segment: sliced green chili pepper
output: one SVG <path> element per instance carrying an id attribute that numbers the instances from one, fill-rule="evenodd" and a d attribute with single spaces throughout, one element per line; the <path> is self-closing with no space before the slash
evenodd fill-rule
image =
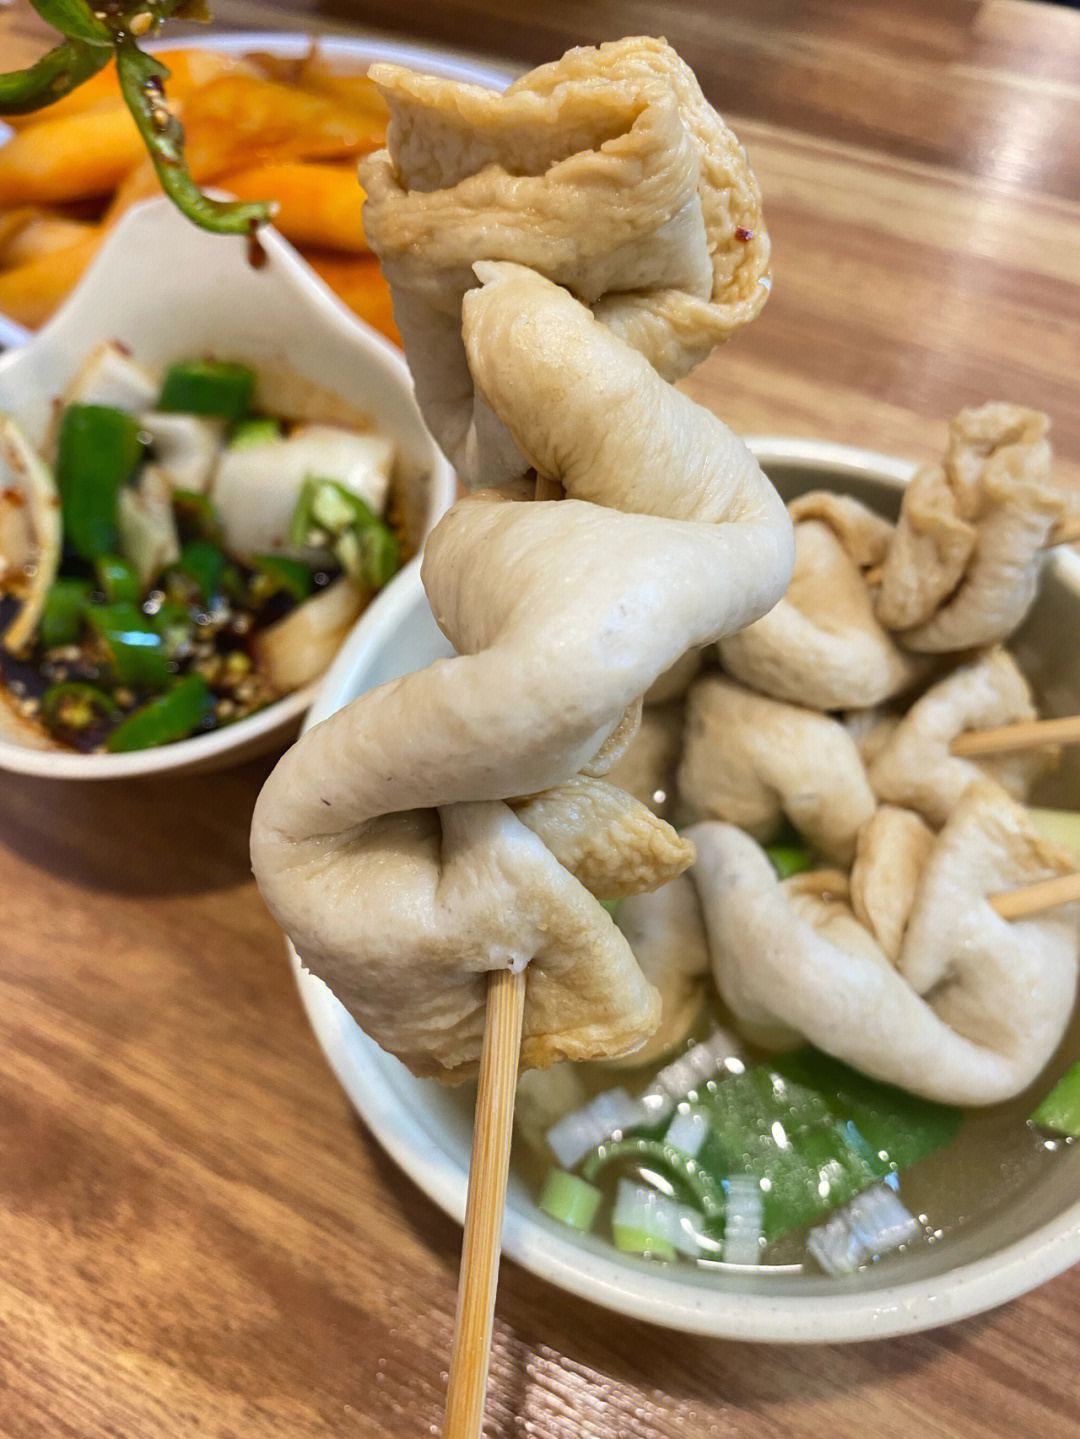
<path id="1" fill-rule="evenodd" d="M 138 49 L 133 36 L 147 34 L 172 14 L 180 11 L 189 19 L 209 19 L 203 0 L 113 0 L 97 9 L 83 0 L 30 0 L 40 15 L 64 35 L 66 40 L 29 68 L 0 76 L 0 114 L 24 113 L 41 109 L 77 87 L 106 65 L 115 54 L 121 91 L 149 153 L 165 193 L 181 211 L 196 224 L 219 233 L 250 234 L 277 211 L 275 202 L 253 204 L 215 201 L 201 191 L 192 178 L 183 157 L 183 128 L 166 103 L 163 81 L 170 73 L 163 64 Z"/>
<path id="2" fill-rule="evenodd" d="M 31 0 L 33 7 L 44 20 L 71 40 L 80 40 L 96 47 L 106 47 L 110 52 L 113 45 L 113 33 L 85 0 Z"/>
<path id="3" fill-rule="evenodd" d="M 172 493 L 173 511 L 184 537 L 197 537 L 219 544 L 223 536 L 223 524 L 218 510 L 205 494 L 177 487 Z"/>
<path id="4" fill-rule="evenodd" d="M 401 562 L 400 547 L 391 529 L 362 499 L 337 480 L 312 476 L 305 481 L 290 521 L 288 541 L 291 545 L 330 544 L 338 561 L 346 572 L 374 589 L 381 589 L 397 571 Z"/>
<path id="5" fill-rule="evenodd" d="M 346 572 L 373 589 L 381 589 L 396 572 L 400 565 L 400 550 L 396 538 L 385 523 L 374 517 L 370 522 L 361 521 L 338 536 L 333 546 L 335 556 Z"/>
<path id="6" fill-rule="evenodd" d="M 132 475 L 144 454 L 138 421 L 135 416 L 107 406 L 71 404 L 64 409 L 59 431 L 56 478 L 61 498 L 65 538 L 82 557 L 91 560 L 115 553 L 117 546 L 116 499 L 121 485 Z"/>
<path id="7" fill-rule="evenodd" d="M 115 753 L 148 749 L 184 738 L 199 727 L 210 711 L 213 701 L 213 695 L 204 679 L 196 673 L 190 673 L 181 679 L 167 692 L 131 713 L 111 732 L 106 742 L 106 749 Z"/>
<path id="8" fill-rule="evenodd" d="M 359 535 L 361 554 L 361 577 L 373 588 L 380 589 L 387 584 L 400 567 L 401 559 L 399 543 L 390 528 L 380 519 L 373 517 L 373 523 L 360 530 Z"/>
<path id="9" fill-rule="evenodd" d="M 84 612 L 92 591 L 92 585 L 87 581 L 77 579 L 61 578 L 54 581 L 46 593 L 39 626 L 39 633 L 43 645 L 47 648 L 78 643 L 81 632 Z"/>
<path id="10" fill-rule="evenodd" d="M 243 203 L 214 200 L 203 193 L 192 178 L 183 156 L 184 131 L 180 122 L 167 105 L 163 83 L 169 74 L 168 69 L 153 57 L 140 51 L 129 37 L 119 37 L 116 48 L 117 70 L 123 95 L 143 139 L 165 193 L 185 215 L 200 227 L 221 234 L 249 234 L 272 218 L 278 207 L 273 203 Z"/>
<path id="11" fill-rule="evenodd" d="M 174 675 L 161 636 L 152 627 L 149 620 L 134 604 L 116 603 L 105 605 L 90 605 L 85 609 L 86 618 L 108 648 L 112 668 L 119 683 L 149 689 L 163 689 Z"/>
<path id="12" fill-rule="evenodd" d="M 723 1216 L 725 1202 L 722 1183 L 695 1161 L 662 1140 L 638 1136 L 627 1136 L 601 1144 L 582 1166 L 581 1173 L 587 1181 L 593 1182 L 608 1165 L 619 1160 L 631 1160 L 644 1166 L 658 1166 L 673 1179 L 685 1198 L 699 1207 L 709 1220 Z"/>
<path id="13" fill-rule="evenodd" d="M 312 523 L 335 535 L 354 525 L 374 519 L 373 511 L 339 480 L 325 478 L 308 481 L 313 487 L 310 509 Z"/>
<path id="14" fill-rule="evenodd" d="M 252 562 L 253 566 L 259 573 L 253 584 L 267 599 L 272 594 L 283 592 L 298 603 L 311 593 L 313 583 L 311 569 L 302 562 L 274 554 L 255 555 Z"/>
<path id="15" fill-rule="evenodd" d="M 14 115 L 30 113 L 45 108 L 72 91 L 104 67 L 112 57 L 112 49 L 87 44 L 80 40 L 70 39 L 54 48 L 32 65 L 24 69 L 0 75 L 0 115 Z"/>
<path id="16" fill-rule="evenodd" d="M 175 568 L 192 580 L 197 587 L 203 600 L 208 603 L 219 591 L 228 565 L 227 557 L 221 549 L 206 540 L 194 539 L 183 545 L 179 558 L 176 562 Z"/>
<path id="17" fill-rule="evenodd" d="M 161 411 L 191 414 L 237 421 L 247 414 L 256 379 L 255 372 L 249 367 L 234 362 L 193 360 L 175 363 L 166 373 L 157 407 Z"/>
<path id="18" fill-rule="evenodd" d="M 50 686 L 44 693 L 41 700 L 41 716 L 48 727 L 77 731 L 85 730 L 102 719 L 107 719 L 119 713 L 118 707 L 109 695 L 95 685 L 79 681 L 67 681 Z"/>
<path id="19" fill-rule="evenodd" d="M 162 603 L 156 612 L 151 617 L 151 623 L 156 633 L 161 636 L 166 653 L 172 657 L 191 639 L 196 627 L 196 621 L 187 605 L 167 601 Z"/>
<path id="20" fill-rule="evenodd" d="M 42 109 L 69 93 L 103 68 L 114 57 L 117 26 L 125 28 L 137 12 L 150 14 L 155 23 L 176 9 L 183 0 L 161 0 L 160 4 L 138 2 L 130 5 L 130 16 L 119 6 L 113 6 L 111 14 L 99 13 L 83 0 L 30 0 L 38 14 L 64 36 L 64 41 L 28 68 L 0 76 L 0 114 L 22 114 Z"/>
<path id="21" fill-rule="evenodd" d="M 273 442 L 282 437 L 282 424 L 278 419 L 268 416 L 253 416 L 239 422 L 231 434 L 229 443 L 232 448 L 242 449 Z"/>
<path id="22" fill-rule="evenodd" d="M 137 604 L 142 600 L 142 589 L 137 575 L 132 565 L 125 560 L 115 556 L 102 556 L 96 561 L 95 568 L 104 593 L 109 602 L 125 602 Z"/>
<path id="23" fill-rule="evenodd" d="M 315 523 L 312 510 L 316 488 L 321 482 L 313 477 L 307 477 L 301 489 L 291 517 L 286 540 L 290 546 L 301 547 L 308 545 Z"/>

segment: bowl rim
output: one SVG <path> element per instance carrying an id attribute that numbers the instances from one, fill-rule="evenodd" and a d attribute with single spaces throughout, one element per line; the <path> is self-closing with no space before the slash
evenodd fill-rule
<path id="1" fill-rule="evenodd" d="M 410 66 L 420 63 L 430 67 L 430 73 L 446 73 L 455 78 L 491 88 L 505 86 L 526 67 L 449 47 L 443 47 L 371 34 L 324 34 L 306 30 L 275 30 L 216 30 L 206 34 L 172 35 L 145 47 L 153 53 L 189 48 L 195 48 L 234 54 L 263 50 L 282 58 L 298 58 L 313 44 L 330 58 L 353 60 L 369 57 L 382 61 Z"/>
<path id="2" fill-rule="evenodd" d="M 532 1204 L 528 1212 L 507 1203 L 501 1251 L 533 1274 L 574 1295 L 631 1318 L 698 1335 L 755 1342 L 811 1344 L 864 1341 L 914 1333 L 977 1315 L 1019 1297 L 1080 1261 L 1080 1198 L 1022 1239 L 947 1272 L 915 1280 L 899 1279 L 879 1288 L 823 1293 L 816 1281 L 804 1297 L 693 1287 L 655 1267 L 599 1252 L 547 1221 Z M 411 1106 L 400 1085 L 418 1083 L 399 1062 L 366 1037 L 328 988 L 305 968 L 289 942 L 286 949 L 304 1008 L 330 1067 L 356 1111 L 379 1144 L 411 1180 L 454 1221 L 464 1222 L 468 1173 L 448 1147 L 439 1125 Z M 356 665 L 424 601 L 418 558 L 409 564 L 367 610 L 326 673 L 304 723 L 306 730 L 335 711 L 349 698 L 349 682 Z M 760 463 L 807 469 L 828 468 L 851 477 L 864 477 L 900 489 L 915 471 L 914 463 L 859 447 L 797 438 L 756 435 L 745 439 Z M 1080 592 L 1080 556 L 1060 551 L 1070 583 Z"/>

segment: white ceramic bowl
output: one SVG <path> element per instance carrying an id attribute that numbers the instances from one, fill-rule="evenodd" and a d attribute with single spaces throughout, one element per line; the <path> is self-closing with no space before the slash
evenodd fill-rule
<path id="1" fill-rule="evenodd" d="M 0 356 L 0 410 L 14 416 L 33 443 L 39 443 L 51 419 L 53 404 L 93 345 L 107 339 L 122 341 L 137 359 L 156 371 L 175 359 L 207 353 L 251 364 L 258 373 L 257 399 L 272 412 L 279 398 L 289 413 L 307 413 L 329 394 L 394 438 L 398 456 L 396 482 L 404 499 L 415 546 L 454 499 L 454 473 L 426 430 L 413 397 L 411 379 L 400 351 L 354 316 L 275 231 L 262 235 L 265 263 L 253 268 L 245 239 L 210 235 L 190 224 L 164 199 L 133 208 L 117 225 L 75 291 L 44 328 L 26 344 Z M 47 747 L 0 701 L 0 769 L 65 779 L 105 779 L 223 765 L 283 742 L 295 730 L 315 691 L 311 684 L 228 727 L 151 750 L 121 755 L 78 754 Z"/>
<path id="2" fill-rule="evenodd" d="M 768 1268 L 716 1272 L 625 1258 L 597 1237 L 578 1237 L 539 1211 L 525 1185 L 512 1173 L 507 1196 L 503 1251 L 532 1272 L 575 1294 L 625 1314 L 687 1331 L 752 1341 L 813 1342 L 861 1340 L 930 1328 L 988 1309 L 1033 1288 L 1080 1259 L 1080 1146 L 1073 1146 L 1053 1167 L 993 1214 L 960 1230 L 954 1238 L 843 1278 Z M 472 1118 L 472 1093 L 417 1079 L 365 1037 L 328 990 L 292 957 L 302 999 L 326 1057 L 359 1114 L 388 1153 L 443 1210 L 460 1222 L 464 1217 Z M 415 563 L 402 572 L 370 607 L 330 668 L 306 720 L 312 725 L 368 689 L 451 652 L 430 615 Z M 1057 552 L 1047 565 L 1039 602 L 1012 646 L 1052 713 L 1073 713 L 1080 705 L 1080 652 L 1058 652 L 1059 635 L 1075 633 L 1080 617 L 1080 560 L 1070 552 Z M 786 500 L 809 488 L 845 489 L 894 517 L 911 465 L 864 451 L 799 441 L 749 441 Z M 1073 750 L 1054 779 L 1056 803 L 1080 809 L 1080 759 Z M 1069 1039 L 1074 1059 L 1080 1051 L 1080 1026 L 1074 1021 Z"/>

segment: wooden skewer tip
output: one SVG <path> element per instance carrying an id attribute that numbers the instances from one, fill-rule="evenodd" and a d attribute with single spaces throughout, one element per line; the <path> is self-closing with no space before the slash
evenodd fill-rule
<path id="1" fill-rule="evenodd" d="M 1080 871 L 1061 875 L 991 897 L 990 904 L 1001 917 L 1008 920 L 1020 919 L 1062 905 L 1080 900 Z"/>
<path id="2" fill-rule="evenodd" d="M 1080 743 L 1080 715 L 1019 722 L 989 729 L 969 731 L 958 736 L 951 744 L 950 751 L 955 756 L 974 757 L 1013 752 L 1044 745 Z"/>
<path id="3" fill-rule="evenodd" d="M 487 1386 L 519 1058 L 526 983 L 525 972 L 493 971 L 488 986 L 484 1036 L 481 1056 L 457 1301 L 446 1404 L 444 1439 L 480 1439 Z"/>
<path id="4" fill-rule="evenodd" d="M 526 987 L 525 971 L 495 970 L 489 978 L 456 1310 L 447 1393 L 444 1439 L 480 1439 L 487 1386 L 509 1162 Z M 560 482 L 538 475 L 534 495 L 535 500 L 560 500 L 565 493 Z"/>

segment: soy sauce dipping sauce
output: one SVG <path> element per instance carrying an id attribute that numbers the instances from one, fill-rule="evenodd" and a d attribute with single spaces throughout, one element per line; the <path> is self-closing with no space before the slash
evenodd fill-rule
<path id="1" fill-rule="evenodd" d="M 253 404 L 257 375 L 247 366 L 206 356 L 176 361 L 158 384 L 120 344 L 105 344 L 86 360 L 100 366 L 84 389 L 55 404 L 55 465 L 48 467 L 10 423 L 19 499 L 33 520 L 55 504 L 61 511 L 63 542 L 59 563 L 43 522 L 35 555 L 0 586 L 0 637 L 32 601 L 35 627 L 10 647 L 0 639 L 0 702 L 60 747 L 82 753 L 152 748 L 230 725 L 309 682 L 369 598 L 393 576 L 406 550 L 406 516 L 396 512 L 390 443 L 360 419 L 311 419 L 264 412 Z M 103 376 L 106 390 L 119 373 L 135 397 L 124 407 L 73 398 Z M 336 595 L 308 619 L 281 623 L 339 581 Z M 202 469 L 170 469 L 183 460 L 184 433 Z M 264 493 L 273 500 L 269 523 L 260 522 Z M 228 469 L 231 500 L 216 488 Z M 154 416 L 175 417 L 161 431 Z"/>

